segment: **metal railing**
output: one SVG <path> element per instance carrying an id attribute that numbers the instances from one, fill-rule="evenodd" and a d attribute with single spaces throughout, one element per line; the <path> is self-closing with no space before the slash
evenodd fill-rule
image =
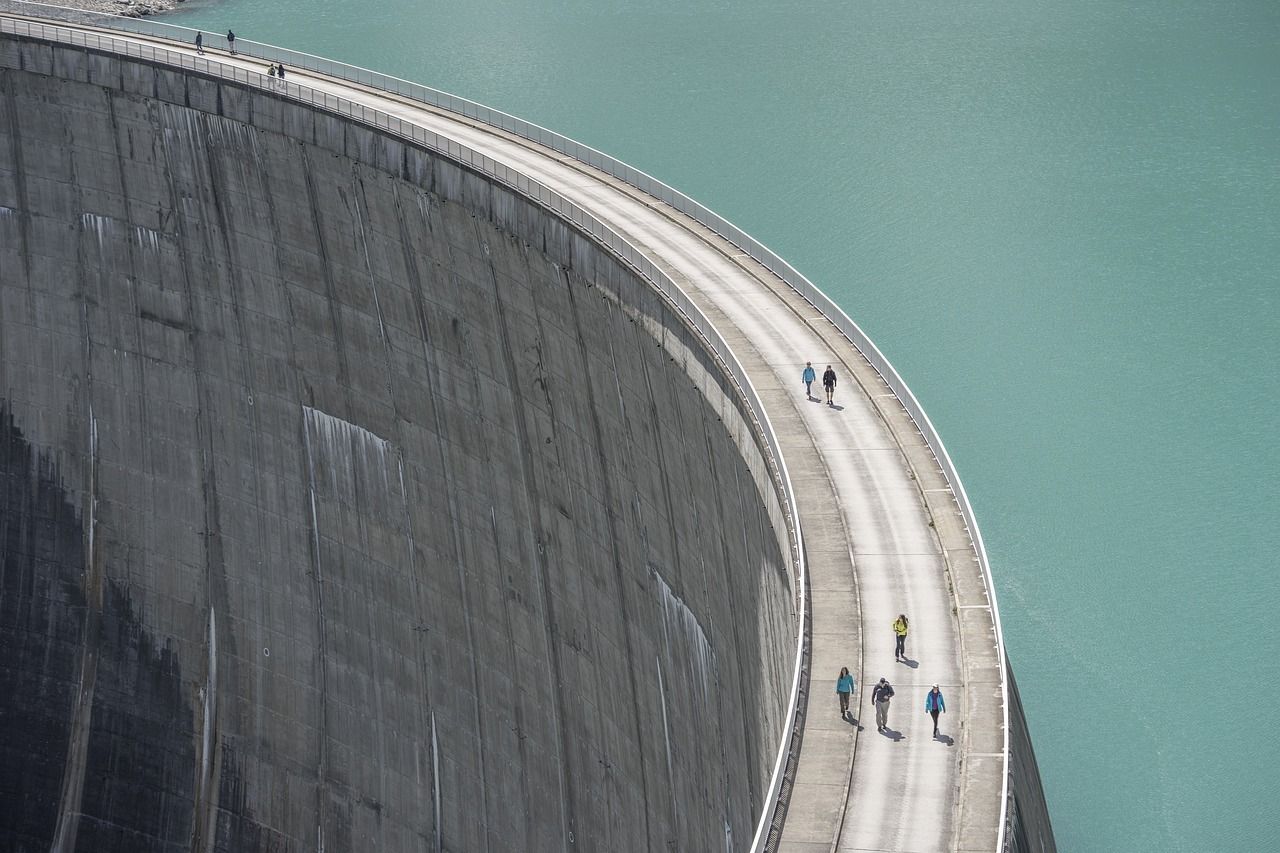
<path id="1" fill-rule="evenodd" d="M 752 851 L 762 850 L 777 803 L 792 740 L 803 670 L 806 631 L 807 569 L 794 492 L 777 437 L 757 392 L 726 341 L 684 291 L 645 254 L 590 213 L 534 179 L 467 146 L 393 115 L 289 79 L 281 80 L 215 57 L 202 56 L 43 21 L 3 17 L 5 11 L 123 30 L 173 41 L 176 27 L 138 19 L 117 17 L 13 0 L 0 0 L 0 32 L 97 50 L 160 63 L 271 92 L 365 124 L 440 154 L 491 178 L 533 200 L 580 229 L 647 279 L 703 340 L 735 384 L 743 398 L 756 431 L 765 443 L 766 455 L 791 536 L 790 551 L 796 581 L 797 649 L 784 725 L 764 811 L 757 824 Z M 236 39 L 237 54 L 284 62 L 292 58 L 294 67 L 328 73 L 331 68 L 346 69 L 343 78 L 378 88 L 384 76 L 314 57 L 316 68 L 296 60 L 309 55 Z M 413 98 L 412 90 L 435 91 L 397 80 L 407 90 L 399 92 Z M 484 121 L 470 101 L 444 96 L 460 105 L 472 104 L 471 116 Z M 211 49 L 222 37 L 206 39 L 205 46 Z"/>

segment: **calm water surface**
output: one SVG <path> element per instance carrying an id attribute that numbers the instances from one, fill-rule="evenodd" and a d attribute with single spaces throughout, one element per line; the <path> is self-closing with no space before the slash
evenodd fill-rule
<path id="1" fill-rule="evenodd" d="M 580 139 L 650 172 L 721 212 L 787 258 L 841 303 L 895 363 L 933 417 L 971 493 L 991 553 L 1010 653 L 1023 692 L 1060 845 L 1066 851 L 1280 850 L 1278 713 L 1280 451 L 1280 4 L 1272 0 L 972 0 L 968 2 L 617 0 L 363 0 L 194 0 L 172 20 L 342 59 L 465 95 Z"/>

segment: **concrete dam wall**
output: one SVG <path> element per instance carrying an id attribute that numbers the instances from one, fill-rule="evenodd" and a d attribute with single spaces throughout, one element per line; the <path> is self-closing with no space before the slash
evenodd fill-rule
<path id="1" fill-rule="evenodd" d="M 725 372 L 683 321 L 633 270 L 542 207 L 462 166 L 352 122 L 248 87 L 83 49 L 0 35 L 0 849 L 11 851 L 737 850 L 748 846 L 762 812 L 785 715 L 797 634 L 789 539 L 760 438 Z"/>

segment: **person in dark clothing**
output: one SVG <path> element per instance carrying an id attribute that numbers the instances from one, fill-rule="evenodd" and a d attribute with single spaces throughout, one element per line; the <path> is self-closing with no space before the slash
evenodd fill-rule
<path id="1" fill-rule="evenodd" d="M 282 63 L 277 65 L 276 73 L 279 79 L 282 80 L 285 78 L 285 71 L 284 67 Z"/>
<path id="2" fill-rule="evenodd" d="M 933 738 L 939 737 L 938 726 L 938 721 L 939 713 L 945 713 L 945 703 L 941 692 L 937 684 L 933 684 L 930 692 L 926 695 L 925 706 L 925 711 L 931 715 L 933 722 Z"/>
<path id="3" fill-rule="evenodd" d="M 895 692 L 890 683 L 882 677 L 872 691 L 871 701 L 876 710 L 877 731 L 883 732 L 888 729 L 887 723 L 890 700 Z"/>
<path id="4" fill-rule="evenodd" d="M 204 55 L 203 46 L 203 36 L 202 32 L 197 32 L 194 42 L 198 55 Z"/>
<path id="5" fill-rule="evenodd" d="M 226 36 L 229 52 L 232 56 L 236 54 L 235 45 L 235 41 L 236 37 L 233 31 L 229 29 Z"/>
<path id="6" fill-rule="evenodd" d="M 834 391 L 837 381 L 836 375 L 830 364 L 828 365 L 822 377 L 823 385 L 826 395 L 828 405 L 833 405 L 833 397 Z"/>

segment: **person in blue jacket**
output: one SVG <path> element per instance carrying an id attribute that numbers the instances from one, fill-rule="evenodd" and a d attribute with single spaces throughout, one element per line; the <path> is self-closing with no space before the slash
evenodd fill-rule
<path id="1" fill-rule="evenodd" d="M 836 692 L 839 700 L 840 710 L 842 718 L 847 716 L 849 709 L 851 695 L 855 687 L 854 679 L 847 667 L 842 667 L 836 685 Z"/>
<path id="2" fill-rule="evenodd" d="M 933 684 L 930 692 L 926 695 L 925 704 L 925 711 L 931 715 L 933 720 L 933 738 L 939 737 L 938 726 L 938 721 L 939 713 L 945 713 L 945 704 L 943 696 L 937 684 Z"/>
<path id="3" fill-rule="evenodd" d="M 816 379 L 816 373 L 810 362 L 806 362 L 806 366 L 802 374 L 802 380 L 806 387 L 806 395 L 808 399 L 812 399 L 811 386 Z"/>

